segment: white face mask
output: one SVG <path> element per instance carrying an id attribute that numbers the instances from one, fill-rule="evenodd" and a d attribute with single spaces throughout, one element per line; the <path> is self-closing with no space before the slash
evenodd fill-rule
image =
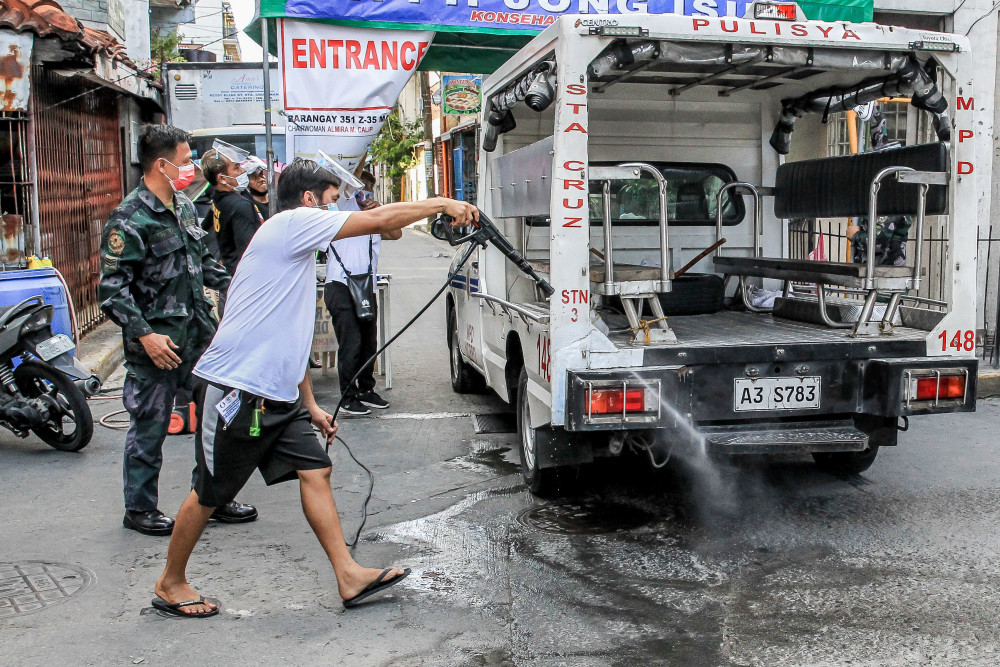
<path id="1" fill-rule="evenodd" d="M 329 211 L 339 211 L 339 205 L 335 202 L 327 204 L 320 204 L 318 203 L 311 206 L 311 207 Z"/>
<path id="2" fill-rule="evenodd" d="M 236 178 L 226 175 L 226 178 L 237 181 L 234 186 L 234 190 L 238 192 L 242 192 L 246 190 L 249 184 L 249 177 L 245 172 L 240 174 Z"/>

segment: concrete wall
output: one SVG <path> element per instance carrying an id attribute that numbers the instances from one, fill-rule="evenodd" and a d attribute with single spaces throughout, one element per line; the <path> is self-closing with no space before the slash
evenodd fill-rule
<path id="1" fill-rule="evenodd" d="M 406 84 L 398 99 L 398 105 L 401 121 L 405 123 L 420 118 L 420 97 L 419 75 L 415 73 Z M 407 172 L 404 199 L 410 201 L 425 199 L 427 195 L 426 171 L 422 150 L 418 155 L 419 163 Z"/>
<path id="2" fill-rule="evenodd" d="M 126 11 L 125 4 L 135 0 L 62 0 L 61 5 L 66 12 L 88 27 L 107 32 L 123 43 L 127 40 L 125 15 Z M 148 0 L 144 4 L 148 5 Z"/>
<path id="3" fill-rule="evenodd" d="M 124 0 L 126 43 L 128 56 L 137 63 L 143 64 L 150 60 L 150 27 L 149 4 L 148 0 Z"/>

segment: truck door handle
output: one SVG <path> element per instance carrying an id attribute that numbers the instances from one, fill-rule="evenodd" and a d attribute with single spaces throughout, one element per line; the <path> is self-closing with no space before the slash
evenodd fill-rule
<path id="1" fill-rule="evenodd" d="M 478 270 L 479 268 L 479 263 L 478 261 L 475 261 L 471 262 L 471 267 L 474 269 Z"/>

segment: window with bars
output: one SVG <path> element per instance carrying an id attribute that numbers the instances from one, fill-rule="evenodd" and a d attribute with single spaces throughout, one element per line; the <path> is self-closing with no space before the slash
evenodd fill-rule
<path id="1" fill-rule="evenodd" d="M 25 256 L 33 252 L 32 199 L 32 187 L 28 165 L 28 117 L 21 111 L 2 111 L 0 115 L 0 216 L 4 233 L 0 235 L 0 270 L 22 268 L 26 265 Z"/>
<path id="2" fill-rule="evenodd" d="M 829 115 L 827 127 L 827 155 L 831 157 L 851 154 L 849 137 L 848 122 L 848 116 L 845 111 Z"/>
<path id="3" fill-rule="evenodd" d="M 902 146 L 931 142 L 936 140 L 931 115 L 912 107 L 908 102 L 880 102 L 881 111 L 886 120 L 887 142 L 899 142 Z M 850 154 L 850 146 L 848 124 L 848 115 L 845 111 L 830 115 L 827 127 L 827 155 L 831 157 Z M 867 134 L 869 128 L 867 123 L 862 123 L 858 129 L 859 151 L 865 151 L 870 140 Z M 911 118 L 915 121 L 915 134 L 908 141 Z"/>

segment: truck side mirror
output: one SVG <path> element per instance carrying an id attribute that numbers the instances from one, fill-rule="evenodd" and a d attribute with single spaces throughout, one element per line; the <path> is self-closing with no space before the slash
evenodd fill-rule
<path id="1" fill-rule="evenodd" d="M 449 237 L 446 230 L 448 223 L 444 222 L 441 218 L 437 218 L 431 223 L 430 232 L 434 238 L 445 241 L 449 241 Z"/>

